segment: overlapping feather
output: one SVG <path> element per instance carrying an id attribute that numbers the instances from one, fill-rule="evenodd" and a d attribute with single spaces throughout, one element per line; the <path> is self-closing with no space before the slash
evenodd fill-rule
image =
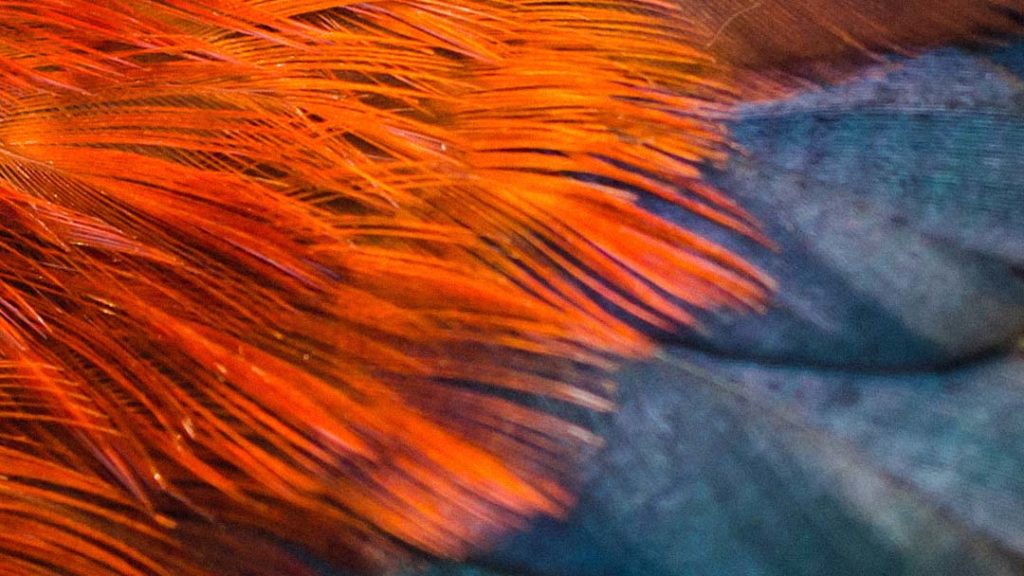
<path id="1" fill-rule="evenodd" d="M 10 447 L 102 482 L 134 507 L 132 519 L 171 539 L 181 534 L 253 529 L 343 562 L 378 564 L 399 541 L 436 554 L 461 555 L 537 513 L 558 514 L 571 500 L 560 480 L 579 442 L 593 442 L 586 431 L 488 392 L 499 389 L 537 394 L 598 409 L 608 408 L 608 391 L 595 371 L 606 367 L 611 355 L 640 355 L 650 346 L 634 328 L 597 305 L 591 293 L 655 324 L 689 318 L 682 304 L 759 306 L 765 281 L 741 261 L 637 208 L 628 197 L 640 188 L 693 207 L 742 231 L 753 231 L 740 212 L 698 186 L 693 198 L 680 196 L 673 185 L 696 181 L 696 162 L 720 154 L 722 134 L 708 118 L 729 88 L 685 69 L 714 68 L 708 58 L 681 43 L 687 33 L 669 6 L 648 2 L 563 6 L 474 2 L 115 2 L 49 1 L 28 10 L 2 6 L 9 85 L 2 97 L 4 355 L 18 371 L 5 427 L 40 444 Z M 81 523 L 98 545 L 77 550 L 93 567 L 60 563 L 67 573 L 152 573 L 150 547 L 112 548 L 105 538 L 117 522 Z M 25 562 L 51 563 L 43 553 L 28 553 Z"/>
<path id="2" fill-rule="evenodd" d="M 641 208 L 640 198 L 674 203 L 756 240 L 760 233 L 743 211 L 700 181 L 699 164 L 723 159 L 728 145 L 720 122 L 742 89 L 734 84 L 734 62 L 705 48 L 706 14 L 674 0 L 542 1 L 40 0 L 0 2 L 0 405 L 1 514 L 18 528 L 0 543 L 0 565 L 10 574 L 115 574 L 302 573 L 302 563 L 287 551 L 296 545 L 325 559 L 370 570 L 391 565 L 405 549 L 461 557 L 538 514 L 559 514 L 572 502 L 564 479 L 579 448 L 596 440 L 581 427 L 522 405 L 517 394 L 537 395 L 598 410 L 611 407 L 601 371 L 652 348 L 641 327 L 669 329 L 692 323 L 695 309 L 762 308 L 771 282 L 739 258 Z M 282 544 L 258 556 L 233 553 L 253 542 Z"/>

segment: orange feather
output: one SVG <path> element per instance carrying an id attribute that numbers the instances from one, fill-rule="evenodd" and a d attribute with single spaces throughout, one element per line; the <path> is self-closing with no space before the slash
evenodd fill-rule
<path id="1" fill-rule="evenodd" d="M 612 408 L 605 374 L 624 358 L 642 357 L 654 347 L 644 331 L 693 325 L 698 309 L 761 310 L 773 283 L 730 252 L 643 209 L 641 196 L 676 204 L 736 232 L 766 242 L 744 211 L 700 180 L 699 164 L 724 160 L 729 148 L 723 122 L 742 92 L 739 73 L 799 55 L 752 57 L 744 26 L 721 18 L 740 8 L 736 2 L 709 2 L 705 11 L 678 0 L 571 1 L 440 0 L 33 0 L 0 2 L 0 476 L 0 516 L 10 528 L 0 539 L 0 566 L 6 574 L 303 574 L 292 544 L 337 563 L 371 571 L 388 568 L 412 550 L 456 558 L 480 549 L 538 514 L 561 515 L 571 503 L 572 460 L 596 440 L 586 429 L 530 406 L 529 395 L 603 411 Z M 919 46 L 909 29 L 862 39 L 866 44 Z M 971 27 L 951 25 L 923 38 L 925 43 L 972 36 Z M 805 56 L 832 58 L 835 51 L 811 35 Z M 967 12 L 971 22 L 991 24 L 987 11 Z M 852 8 L 828 27 L 854 25 Z"/>

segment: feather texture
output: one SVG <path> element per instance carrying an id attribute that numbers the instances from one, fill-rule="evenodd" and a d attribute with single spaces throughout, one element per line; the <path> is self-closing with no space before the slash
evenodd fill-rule
<path id="1" fill-rule="evenodd" d="M 718 58 L 743 69 L 799 72 L 829 76 L 831 71 L 849 71 L 847 67 L 836 67 L 838 63 L 878 61 L 891 54 L 912 54 L 923 48 L 968 41 L 977 42 L 1019 32 L 1024 14 L 1024 3 L 1019 0 L 869 0 L 862 1 L 834 0 L 676 0 L 702 29 L 703 46 Z"/>
<path id="2" fill-rule="evenodd" d="M 0 472 L 5 478 L 0 514 L 18 528 L 0 542 L 5 574 L 109 574 L 304 573 L 288 545 L 367 571 L 388 567 L 409 550 L 461 558 L 538 514 L 561 514 L 571 502 L 572 457 L 597 439 L 575 424 L 524 405 L 522 393 L 602 411 L 611 407 L 603 373 L 623 358 L 644 356 L 654 347 L 643 331 L 692 325 L 696 309 L 762 309 L 772 284 L 762 273 L 723 248 L 651 214 L 645 202 L 671 202 L 754 240 L 766 240 L 740 208 L 700 181 L 699 164 L 724 159 L 729 144 L 721 123 L 740 93 L 733 60 L 703 48 L 706 26 L 687 5 L 665 0 L 586 2 L 264 0 L 40 0 L 0 3 L 0 400 Z"/>
<path id="3" fill-rule="evenodd" d="M 169 538 L 194 533 L 209 543 L 217 530 L 267 533 L 343 563 L 376 566 L 395 554 L 397 541 L 438 555 L 461 556 L 538 513 L 557 514 L 571 502 L 562 479 L 571 454 L 594 439 L 577 426 L 528 409 L 492 391 L 527 392 L 594 409 L 608 409 L 608 389 L 598 372 L 615 356 L 643 355 L 651 346 L 630 324 L 600 307 L 592 295 L 656 326 L 689 321 L 686 305 L 760 307 L 767 281 L 738 258 L 639 209 L 630 197 L 641 191 L 688 206 L 745 234 L 757 234 L 744 214 L 698 182 L 695 163 L 723 155 L 723 134 L 712 119 L 730 88 L 690 71 L 714 68 L 708 57 L 681 42 L 689 34 L 671 7 L 648 1 L 552 6 L 545 3 L 443 2 L 92 2 L 45 0 L 29 11 L 0 5 L 4 37 L 0 178 L 4 356 L 12 365 L 10 411 L 3 421 L 13 449 L 87 476 L 127 503 L 130 518 Z M 72 546 L 75 534 L 49 530 L 56 545 L 75 549 L 87 564 L 59 561 L 70 574 L 187 572 L 150 555 L 154 547 L 116 548 L 111 541 L 123 519 L 89 523 L 93 547 Z M 28 550 L 25 565 L 51 563 L 48 550 Z"/>

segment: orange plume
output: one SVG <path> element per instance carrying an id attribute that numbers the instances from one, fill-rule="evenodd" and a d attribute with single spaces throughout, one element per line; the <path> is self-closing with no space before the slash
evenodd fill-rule
<path id="1" fill-rule="evenodd" d="M 645 330 L 693 325 L 698 309 L 761 310 L 772 282 L 730 252 L 647 211 L 648 202 L 670 202 L 755 240 L 764 240 L 744 211 L 700 180 L 699 164 L 724 160 L 729 147 L 723 123 L 741 93 L 737 70 L 777 63 L 775 54 L 751 59 L 744 25 L 721 20 L 741 3 L 638 0 L 544 2 L 511 0 L 0 0 L 0 516 L 8 528 L 0 538 L 0 568 L 6 574 L 305 574 L 291 546 L 364 571 L 386 568 L 410 550 L 460 558 L 539 514 L 561 514 L 570 504 L 572 459 L 595 438 L 583 428 L 530 406 L 529 395 L 603 411 L 611 407 L 606 373 L 617 361 L 651 352 Z M 866 46 L 916 45 L 909 29 L 861 39 Z M 925 42 L 964 37 L 969 27 L 949 24 Z M 807 57 L 833 56 L 833 50 L 810 36 Z M 857 17 L 851 8 L 823 26 L 853 26 Z M 969 21 L 990 25 L 988 11 L 967 11 Z"/>

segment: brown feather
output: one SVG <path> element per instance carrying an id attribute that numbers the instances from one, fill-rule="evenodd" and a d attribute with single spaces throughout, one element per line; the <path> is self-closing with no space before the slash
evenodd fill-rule
<path id="1" fill-rule="evenodd" d="M 702 27 L 700 45 L 722 61 L 744 70 L 784 72 L 817 79 L 835 79 L 851 73 L 861 64 L 880 61 L 892 55 L 917 53 L 920 49 L 956 43 L 990 41 L 999 37 L 1020 33 L 1024 19 L 1024 0 L 673 0 Z"/>

